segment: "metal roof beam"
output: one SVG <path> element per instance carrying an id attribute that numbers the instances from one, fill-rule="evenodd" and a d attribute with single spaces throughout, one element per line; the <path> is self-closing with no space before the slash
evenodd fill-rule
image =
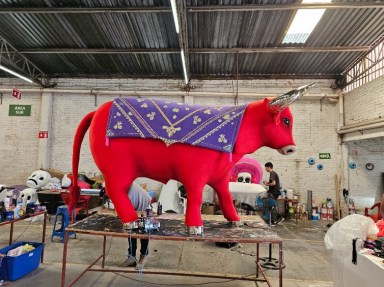
<path id="1" fill-rule="evenodd" d="M 226 5 L 190 6 L 186 6 L 186 11 L 190 13 L 211 12 L 247 12 L 252 11 L 275 10 L 313 9 L 371 9 L 384 8 L 384 3 L 377 1 L 371 1 L 369 2 L 350 2 L 318 3 L 308 4 L 304 3 L 280 4 L 235 5 Z M 68 14 L 101 13 L 171 13 L 170 6 L 154 7 L 142 6 L 144 7 L 63 7 L 59 7 L 24 8 L 8 7 L 1 7 L 0 14 L 18 13 L 29 14 Z"/>
<path id="2" fill-rule="evenodd" d="M 19 74 L 28 78 L 34 82 L 42 87 L 50 87 L 49 83 L 50 79 L 37 67 L 32 63 L 17 50 L 6 41 L 0 37 L 0 64 L 9 69 Z"/>
<path id="3" fill-rule="evenodd" d="M 192 79 L 199 80 L 214 80 L 229 79 L 242 80 L 265 79 L 336 79 L 340 78 L 341 74 L 302 74 L 298 73 L 296 74 L 251 74 L 229 75 L 218 75 L 194 74 Z"/>
<path id="4" fill-rule="evenodd" d="M 328 47 L 277 47 L 255 48 L 222 48 L 216 49 L 206 48 L 193 48 L 189 49 L 190 53 L 289 53 L 312 52 L 349 52 L 364 51 L 368 51 L 372 48 L 369 46 L 332 46 Z"/>
<path id="5" fill-rule="evenodd" d="M 55 7 L 27 8 L 1 7 L 0 14 L 8 14 L 12 13 L 27 14 L 82 14 L 105 13 L 170 13 L 172 12 L 170 7 L 105 7 L 101 8 L 97 7 L 65 7 L 57 8 Z"/>
<path id="6" fill-rule="evenodd" d="M 373 47 L 367 46 L 343 46 L 309 47 L 277 47 L 255 48 L 188 48 L 185 41 L 181 40 L 180 46 L 184 48 L 185 52 L 185 57 L 187 58 L 189 53 L 199 54 L 200 53 L 275 53 L 279 53 L 322 52 L 357 52 L 361 51 L 364 52 L 368 51 Z M 49 48 L 45 49 L 23 49 L 18 52 L 25 54 L 97 54 L 152 54 L 156 53 L 163 54 L 171 54 L 180 53 L 180 49 L 176 49 L 172 48 L 168 49 L 113 49 L 95 48 L 85 49 L 81 48 L 77 49 L 67 48 Z M 188 64 L 188 59 L 186 59 Z"/>
<path id="7" fill-rule="evenodd" d="M 34 49 L 24 49 L 20 50 L 21 53 L 26 54 L 39 54 L 43 53 L 48 54 L 136 54 L 134 53 L 141 54 L 152 54 L 156 53 L 163 54 L 169 54 L 180 53 L 180 49 L 171 48 L 165 49 L 116 49 L 94 48 L 74 48 L 76 49 L 70 48 L 54 48 L 40 49 L 42 48 L 37 49 L 33 48 Z"/>
<path id="8" fill-rule="evenodd" d="M 277 10 L 283 10 L 306 9 L 371 9 L 384 8 L 384 3 L 376 1 L 372 1 L 368 2 L 342 2 L 322 3 L 304 4 L 300 3 L 286 4 L 268 4 L 246 5 L 224 5 L 212 6 L 214 5 L 206 6 L 191 6 L 187 7 L 187 12 L 193 13 L 208 12 L 247 12 L 254 11 Z"/>

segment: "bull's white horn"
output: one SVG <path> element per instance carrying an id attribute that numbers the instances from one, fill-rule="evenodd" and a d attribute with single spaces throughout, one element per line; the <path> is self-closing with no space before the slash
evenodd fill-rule
<path id="1" fill-rule="evenodd" d="M 316 83 L 317 82 L 313 82 L 309 84 L 298 88 L 291 91 L 272 100 L 269 104 L 270 107 L 274 107 L 276 108 L 278 107 L 280 111 L 281 111 L 295 101 L 301 97 L 308 92 L 309 89 L 313 87 Z"/>

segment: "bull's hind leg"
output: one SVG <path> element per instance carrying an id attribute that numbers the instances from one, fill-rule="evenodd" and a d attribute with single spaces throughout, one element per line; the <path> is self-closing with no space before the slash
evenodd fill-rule
<path id="1" fill-rule="evenodd" d="M 236 222 L 240 221 L 240 218 L 237 213 L 234 205 L 233 202 L 231 194 L 229 190 L 229 182 L 225 180 L 221 181 L 221 182 L 214 184 L 211 185 L 212 187 L 216 192 L 218 196 L 219 204 L 224 216 L 227 220 L 232 222 Z"/>
<path id="2" fill-rule="evenodd" d="M 127 176 L 115 176 L 113 177 L 106 177 L 105 180 L 106 193 L 113 203 L 117 214 L 120 218 L 123 224 L 131 222 L 137 220 L 138 218 L 137 214 L 128 196 L 128 192 L 129 188 L 133 181 L 134 180 L 127 180 Z"/>

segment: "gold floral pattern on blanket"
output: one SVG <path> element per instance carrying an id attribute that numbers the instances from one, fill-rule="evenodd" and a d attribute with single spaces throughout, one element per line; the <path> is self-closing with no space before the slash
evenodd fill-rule
<path id="1" fill-rule="evenodd" d="M 168 146 L 174 143 L 182 143 L 200 146 L 226 152 L 232 152 L 246 105 L 238 106 L 233 106 L 211 107 L 200 105 L 194 105 L 170 102 L 161 100 L 126 98 L 117 98 L 114 101 L 110 111 L 107 130 L 107 137 L 111 138 L 120 137 L 128 137 L 151 138 L 162 140 Z"/>

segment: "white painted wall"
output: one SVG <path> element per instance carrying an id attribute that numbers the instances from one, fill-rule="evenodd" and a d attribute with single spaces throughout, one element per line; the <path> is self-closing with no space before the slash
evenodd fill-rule
<path id="1" fill-rule="evenodd" d="M 373 122 L 380 125 L 384 122 L 384 78 L 380 77 L 344 95 L 344 104 L 345 124 L 352 126 L 357 124 L 361 125 L 360 130 L 346 134 L 344 140 L 346 147 L 346 165 L 350 162 L 355 162 L 358 167 L 354 170 L 347 167 L 346 172 L 346 185 L 350 192 L 351 197 L 355 200 L 358 208 L 369 206 L 380 199 L 384 189 L 382 181 L 382 173 L 384 173 L 384 127 L 365 130 L 366 126 Z M 373 163 L 375 167 L 374 171 L 369 171 L 364 167 L 368 163 Z"/>
<path id="2" fill-rule="evenodd" d="M 383 179 L 382 175 L 384 172 L 384 138 L 376 138 L 367 140 L 349 142 L 347 143 L 348 149 L 348 162 L 352 162 L 356 163 L 356 169 L 352 169 L 348 168 L 348 185 L 351 198 L 355 200 L 358 208 L 362 208 L 370 206 L 375 202 L 379 201 L 383 193 Z M 365 166 L 367 163 L 371 163 L 375 166 L 372 171 L 367 170 Z"/>
<path id="3" fill-rule="evenodd" d="M 335 190 L 334 177 L 339 172 L 337 166 L 340 160 L 338 152 L 336 128 L 338 120 L 338 105 L 326 99 L 320 100 L 324 96 L 335 96 L 334 92 L 329 88 L 333 82 L 329 80 L 321 80 L 315 88 L 303 99 L 293 104 L 292 109 L 295 121 L 293 132 L 299 152 L 289 156 L 282 156 L 277 151 L 266 148 L 261 149 L 251 156 L 257 159 L 263 164 L 268 161 L 273 162 L 276 170 L 280 175 L 283 188 L 291 188 L 300 194 L 305 203 L 307 190 L 312 190 L 315 200 L 319 202 L 327 197 L 335 198 Z M 1 144 L 0 149 L 0 183 L 7 184 L 22 184 L 34 169 L 38 168 L 38 160 L 39 142 L 37 135 L 42 120 L 40 117 L 41 95 L 34 93 L 24 93 L 22 100 L 17 100 L 11 97 L 10 93 L 3 93 L 3 102 L 0 106 L 0 123 L 6 123 L 6 125 L 1 124 L 0 129 Z M 144 91 L 165 91 L 162 95 L 155 96 L 181 102 L 186 101 L 198 104 L 217 105 L 233 105 L 237 86 L 235 81 L 192 81 L 193 88 L 189 94 L 180 91 L 183 86 L 182 81 L 172 80 L 153 80 L 83 79 L 79 80 L 69 79 L 60 79 L 56 89 L 89 89 L 96 93 L 101 90 L 108 90 L 112 91 L 123 90 L 136 91 L 137 95 Z M 52 92 L 52 118 L 50 122 L 50 143 L 45 145 L 50 148 L 48 156 L 50 163 L 47 167 L 66 172 L 71 171 L 72 140 L 79 121 L 87 113 L 95 109 L 103 103 L 114 98 L 116 96 L 57 92 Z M 242 104 L 269 96 L 273 97 L 289 91 L 312 81 L 296 80 L 292 81 L 280 80 L 254 80 L 252 81 L 239 81 L 238 85 L 239 89 L 238 103 Z M 22 104 L 31 103 L 33 116 L 26 118 L 18 118 L 8 117 L 8 105 L 15 102 Z M 83 144 L 81 153 L 80 172 L 98 173 L 89 151 L 89 146 L 87 140 Z M 309 157 L 314 157 L 317 163 L 324 163 L 324 170 L 318 171 L 315 166 L 309 166 L 307 162 Z M 329 160 L 318 161 L 319 152 L 329 152 L 333 157 Z M 0 90 L 11 88 L 16 83 L 9 83 L 7 78 L 0 85 Z M 150 189 L 160 189 L 160 184 L 150 184 Z M 13 143 L 12 138 L 23 138 L 22 142 Z M 24 160 L 28 163 L 21 168 L 19 163 Z M 18 153 L 10 154 L 10 150 L 18 149 Z M 135 96 L 135 92 L 130 92 L 129 96 Z"/>
<path id="4" fill-rule="evenodd" d="M 28 95 L 23 93 L 21 100 L 14 98 L 11 93 L 0 93 L 0 181 L 4 184 L 24 184 L 31 173 L 37 169 L 39 148 L 38 143 L 38 133 L 40 124 L 41 104 L 41 95 L 36 93 Z M 27 117 L 12 116 L 8 116 L 9 112 L 9 106 L 18 104 L 27 105 L 31 105 L 31 116 Z M 4 86 L 0 84 L 0 88 Z"/>

